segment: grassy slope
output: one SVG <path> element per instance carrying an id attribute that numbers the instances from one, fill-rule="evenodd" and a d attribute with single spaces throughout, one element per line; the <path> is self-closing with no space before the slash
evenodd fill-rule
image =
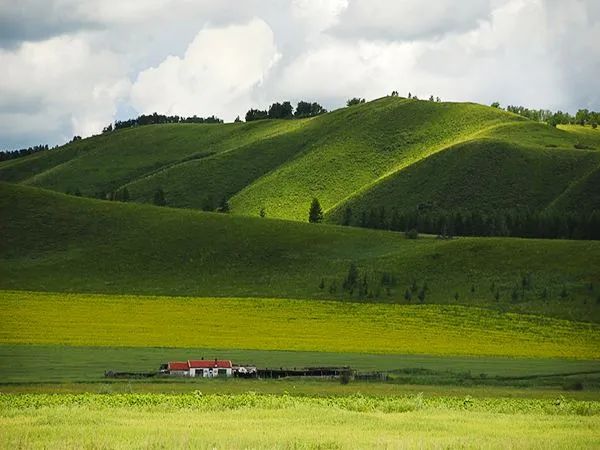
<path id="1" fill-rule="evenodd" d="M 600 242 L 579 241 L 465 238 L 443 241 L 430 238 L 407 240 L 397 233 L 301 223 L 84 199 L 32 188 L 0 183 L 0 288 L 55 291 L 206 296 L 236 296 L 350 299 L 348 293 L 318 288 L 323 277 L 328 288 L 334 280 L 340 286 L 351 262 L 356 262 L 361 272 L 366 272 L 375 287 L 384 270 L 396 276 L 397 284 L 375 301 L 405 303 L 404 292 L 414 282 L 428 284 L 426 303 L 455 303 L 545 314 L 557 317 L 600 321 L 597 298 L 600 281 Z M 519 284 L 524 271 L 531 273 L 534 287 L 515 303 L 509 293 Z M 501 291 L 500 302 L 494 299 L 490 289 L 492 284 Z M 548 288 L 549 299 L 540 299 L 539 292 Z M 569 298 L 558 296 L 564 285 Z"/>
<path id="2" fill-rule="evenodd" d="M 597 207 L 600 198 L 589 170 L 599 165 L 600 131 L 585 127 L 567 127 L 557 130 L 493 108 L 467 103 L 437 103 L 387 97 L 369 103 L 339 110 L 311 119 L 296 121 L 262 121 L 246 124 L 205 125 L 189 124 L 150 126 L 124 130 L 66 145 L 62 148 L 0 164 L 0 180 L 21 182 L 60 191 L 79 189 L 87 196 L 127 186 L 133 201 L 150 202 L 156 189 L 163 188 L 170 206 L 200 208 L 210 195 L 215 203 L 224 197 L 229 198 L 234 212 L 255 216 L 263 206 L 268 216 L 304 220 L 311 197 L 317 196 L 332 219 L 348 204 L 357 209 L 383 204 L 388 207 L 408 208 L 424 200 L 450 207 L 495 208 L 511 205 L 516 195 L 525 206 L 536 209 L 549 206 L 571 209 L 583 198 L 584 206 Z M 576 150 L 575 144 L 583 144 L 588 149 Z M 494 179 L 492 186 L 484 182 Z"/>
<path id="3" fill-rule="evenodd" d="M 0 167 L 1 178 L 6 181 L 20 181 L 30 185 L 43 187 L 63 192 L 79 188 L 84 195 L 94 196 L 96 192 L 113 190 L 128 182 L 185 161 L 200 159 L 285 132 L 302 125 L 302 121 L 264 121 L 246 124 L 229 124 L 219 125 L 197 124 L 171 124 L 142 127 L 122 130 L 108 135 L 102 135 L 67 145 L 59 149 L 12 161 Z"/>

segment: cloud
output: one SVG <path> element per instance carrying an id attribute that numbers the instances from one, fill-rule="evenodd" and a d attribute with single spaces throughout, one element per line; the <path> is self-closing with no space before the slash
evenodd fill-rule
<path id="1" fill-rule="evenodd" d="M 480 21 L 488 18 L 491 11 L 490 0 L 438 0 L 430 2 L 424 2 L 420 0 L 352 0 L 340 16 L 339 24 L 331 30 L 335 34 L 347 37 L 359 37 L 364 39 L 403 40 L 411 40 L 429 38 L 442 36 L 448 33 L 461 32 L 477 27 Z"/>
<path id="2" fill-rule="evenodd" d="M 249 109 L 285 99 L 318 101 L 329 109 L 341 106 L 349 96 L 375 98 L 396 90 L 426 96 L 437 95 L 447 100 L 508 103 L 573 111 L 580 107 L 600 110 L 600 89 L 596 88 L 600 65 L 600 2 L 596 0 L 442 0 L 425 3 L 419 0 L 200 0 L 0 0 L 0 64 L 4 71 L 0 81 L 0 147 L 18 147 L 41 142 L 58 143 L 76 134 L 98 133 L 113 118 L 124 119 L 143 112 L 210 115 L 231 119 Z"/>
<path id="3" fill-rule="evenodd" d="M 274 41 L 274 36 L 268 25 L 260 19 L 254 19 L 246 24 L 217 28 L 206 28 L 200 31 L 188 47 L 183 57 L 169 56 L 158 66 L 142 71 L 133 85 L 131 95 L 132 105 L 141 112 L 146 113 L 157 111 L 169 114 L 190 115 L 208 115 L 215 114 L 231 121 L 237 114 L 243 114 L 252 104 L 253 91 L 265 78 L 280 56 Z"/>
<path id="4" fill-rule="evenodd" d="M 14 50 L 0 50 L 0 66 L 4 68 L 3 74 L 0 78 L 0 112 L 3 116 L 0 126 L 0 134 L 5 142 L 22 142 L 22 146 L 34 144 L 29 136 L 49 135 L 64 140 L 75 134 L 87 136 L 98 131 L 113 119 L 119 101 L 129 91 L 129 83 L 123 72 L 122 64 L 117 56 L 109 51 L 92 49 L 85 39 L 73 37 L 58 37 L 46 41 L 25 43 Z"/>
<path id="5" fill-rule="evenodd" d="M 390 17 L 386 18 L 378 10 L 384 6 L 381 0 L 371 3 L 374 11 L 367 11 L 366 3 L 356 0 L 340 15 L 339 24 L 322 37 L 320 45 L 307 49 L 282 69 L 282 77 L 275 92 L 300 97 L 328 98 L 330 102 L 340 104 L 346 98 L 356 95 L 374 99 L 395 89 L 405 94 L 410 91 L 423 98 L 433 94 L 447 100 L 512 103 L 531 107 L 575 110 L 580 107 L 600 108 L 600 90 L 594 88 L 600 68 L 600 56 L 596 42 L 600 42 L 599 15 L 589 15 L 594 7 L 591 1 L 550 4 L 540 0 L 521 0 L 495 1 L 489 14 L 484 6 L 490 2 L 475 2 L 482 6 L 478 14 L 463 14 L 461 20 L 446 16 L 445 2 L 436 2 L 436 6 L 423 21 L 417 19 L 420 15 L 412 11 L 417 3 L 409 1 L 387 3 Z M 353 29 L 353 17 L 363 11 L 365 19 L 352 34 L 338 33 L 341 28 Z M 396 39 L 392 39 L 392 24 L 398 17 L 393 13 L 401 10 L 406 16 L 397 23 Z M 402 26 L 407 19 L 413 26 Z M 370 33 L 369 26 L 379 33 Z"/>

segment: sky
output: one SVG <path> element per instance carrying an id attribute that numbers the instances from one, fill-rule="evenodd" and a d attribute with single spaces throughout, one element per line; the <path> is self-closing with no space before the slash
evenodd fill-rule
<path id="1" fill-rule="evenodd" d="M 78 135 L 85 137 L 98 133 L 111 122 L 154 112 L 172 115 L 216 115 L 229 122 L 252 107 L 265 108 L 274 101 L 316 101 L 329 109 L 341 108 L 350 97 L 378 98 L 396 90 L 403 96 L 410 92 L 420 97 L 439 96 L 442 100 L 510 104 L 574 112 L 581 107 L 600 111 L 600 0 L 115 0 L 0 0 L 0 149 L 14 149 L 39 144 L 59 145 Z"/>

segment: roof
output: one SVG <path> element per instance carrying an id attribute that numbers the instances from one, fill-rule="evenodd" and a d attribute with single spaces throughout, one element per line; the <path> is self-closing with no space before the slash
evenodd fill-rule
<path id="1" fill-rule="evenodd" d="M 168 365 L 168 370 L 177 371 L 185 371 L 189 370 L 189 367 L 188 362 L 169 362 Z"/>
<path id="2" fill-rule="evenodd" d="M 232 368 L 232 364 L 230 360 L 189 360 L 188 363 L 190 368 Z"/>

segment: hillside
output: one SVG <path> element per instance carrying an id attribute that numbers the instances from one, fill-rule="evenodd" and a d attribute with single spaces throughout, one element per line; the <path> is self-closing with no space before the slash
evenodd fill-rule
<path id="1" fill-rule="evenodd" d="M 600 242 L 482 238 L 465 238 L 446 240 L 427 238 L 408 240 L 398 233 L 267 219 L 85 199 L 30 187 L 0 183 L 0 289 L 9 290 L 199 296 L 274 297 L 328 299 L 344 301 L 457 304 L 490 307 L 495 309 L 538 313 L 563 318 L 598 321 L 600 317 L 598 303 L 600 280 Z M 342 288 L 352 262 L 358 266 L 360 281 L 352 292 Z M 366 277 L 365 294 L 360 288 Z M 406 290 L 413 293 L 406 299 Z"/>
<path id="2" fill-rule="evenodd" d="M 583 202 L 584 208 L 597 209 L 600 199 L 594 172 L 600 165 L 600 130 L 573 126 L 556 129 L 498 109 L 467 103 L 440 103 L 386 97 L 368 103 L 338 110 L 309 119 L 287 121 L 273 120 L 221 125 L 191 124 L 154 125 L 121 130 L 68 144 L 61 148 L 1 163 L 0 179 L 63 192 L 79 190 L 86 196 L 93 197 L 127 187 L 131 200 L 138 202 L 151 202 L 157 189 L 163 189 L 169 206 L 198 209 L 215 207 L 222 199 L 228 199 L 233 213 L 256 216 L 263 207 L 267 216 L 305 221 L 311 197 L 318 197 L 329 221 L 337 221 L 342 211 L 350 206 L 355 212 L 381 207 L 410 210 L 423 202 L 442 209 L 490 210 L 515 206 L 538 211 L 547 209 L 574 210 Z"/>

